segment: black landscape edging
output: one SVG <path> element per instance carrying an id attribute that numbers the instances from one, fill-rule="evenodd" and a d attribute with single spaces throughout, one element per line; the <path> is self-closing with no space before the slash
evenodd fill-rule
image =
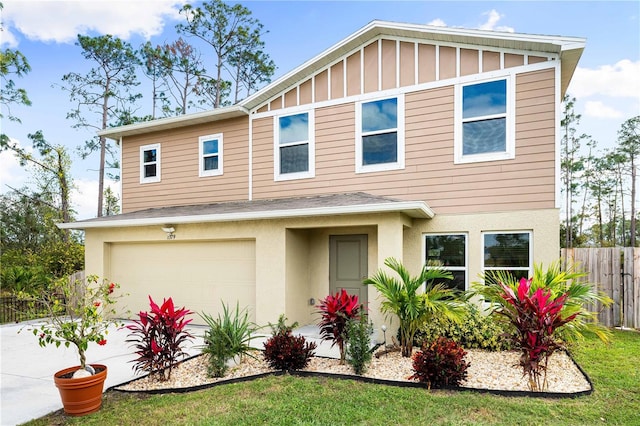
<path id="1" fill-rule="evenodd" d="M 298 370 L 276 370 L 247 376 L 223 380 L 191 387 L 142 390 L 125 390 L 117 388 L 147 377 L 148 374 L 108 388 L 105 392 L 112 391 L 126 393 L 162 394 L 179 393 L 184 393 L 206 389 L 221 385 L 245 382 L 270 376 L 281 376 L 287 374 L 300 377 L 319 377 L 343 380 L 354 380 L 367 383 L 410 388 L 420 388 L 427 389 L 426 383 L 384 379 L 354 375 Z M 431 389 L 431 391 L 447 391 L 470 392 L 510 397 L 528 397 L 558 399 L 573 398 L 590 395 L 593 391 L 593 384 L 590 378 L 572 356 L 569 351 L 565 351 L 571 360 L 585 378 L 590 385 L 588 390 L 569 393 L 551 392 L 514 391 L 456 386 L 445 386 Z M 199 354 L 182 360 L 183 362 L 203 355 Z"/>

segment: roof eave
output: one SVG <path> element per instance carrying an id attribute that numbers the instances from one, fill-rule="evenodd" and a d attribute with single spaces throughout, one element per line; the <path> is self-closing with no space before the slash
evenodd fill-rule
<path id="1" fill-rule="evenodd" d="M 337 43 L 239 103 L 250 111 L 267 101 L 272 97 L 319 70 L 363 43 L 376 37 L 383 35 L 420 38 L 427 34 L 429 41 L 474 44 L 499 48 L 509 48 L 554 54 L 571 51 L 579 51 L 578 59 L 567 64 L 567 85 L 576 66 L 585 44 L 586 39 L 576 37 L 550 36 L 455 28 L 429 26 L 381 21 L 374 21 Z"/>
<path id="2" fill-rule="evenodd" d="M 111 139 L 118 140 L 122 137 L 127 136 L 171 129 L 198 124 L 245 116 L 248 116 L 248 110 L 244 107 L 240 105 L 234 105 L 232 106 L 172 117 L 163 118 L 116 127 L 105 129 L 97 132 L 98 136 L 102 136 Z"/>
<path id="3" fill-rule="evenodd" d="M 63 223 L 56 224 L 61 229 L 74 229 L 78 230 L 102 228 L 131 227 L 170 224 L 209 223 L 236 221 L 266 220 L 335 215 L 346 215 L 401 212 L 412 218 L 427 219 L 432 219 L 436 215 L 427 204 L 421 201 L 398 201 L 400 202 L 312 208 L 232 213 L 209 214 L 185 216 L 172 216 L 117 220 L 109 220 Z"/>

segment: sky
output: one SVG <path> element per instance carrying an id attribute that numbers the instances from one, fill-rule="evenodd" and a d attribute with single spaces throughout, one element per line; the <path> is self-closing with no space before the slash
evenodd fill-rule
<path id="1" fill-rule="evenodd" d="M 268 32 L 263 37 L 265 49 L 277 66 L 274 80 L 319 54 L 376 19 L 397 22 L 533 34 L 583 37 L 587 39 L 585 49 L 568 90 L 577 100 L 575 110 L 583 116 L 577 132 L 592 135 L 601 150 L 614 147 L 620 125 L 626 120 L 640 114 L 640 1 L 537 1 L 533 2 L 517 1 L 263 1 L 236 1 L 248 8 Z M 91 131 L 74 129 L 66 116 L 74 106 L 61 88 L 63 74 L 71 72 L 86 73 L 92 65 L 81 56 L 81 48 L 75 45 L 78 34 L 93 36 L 112 34 L 129 42 L 136 48 L 149 39 L 154 45 L 175 41 L 178 37 L 174 26 L 183 20 L 178 12 L 184 1 L 101 0 L 66 1 L 60 0 L 0 0 L 3 4 L 0 47 L 18 50 L 25 55 L 32 69 L 25 77 L 14 79 L 16 86 L 27 90 L 32 106 L 12 106 L 11 113 L 21 119 L 21 123 L 2 120 L 2 132 L 28 150 L 30 146 L 27 135 L 41 129 L 48 143 L 65 145 L 72 160 L 71 172 L 76 188 L 71 196 L 77 219 L 95 218 L 97 209 L 98 156 L 93 154 L 83 161 L 76 149 L 94 135 Z M 0 154 L 0 192 L 30 184 L 30 174 L 21 167 L 9 151 Z M 118 194 L 119 184 L 110 183 Z M 203 45 L 201 51 L 205 57 L 208 53 Z"/>

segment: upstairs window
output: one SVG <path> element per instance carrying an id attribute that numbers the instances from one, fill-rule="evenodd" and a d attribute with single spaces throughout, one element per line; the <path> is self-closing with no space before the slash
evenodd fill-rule
<path id="1" fill-rule="evenodd" d="M 398 97 L 356 104 L 356 173 L 375 171 L 395 170 L 404 168 L 404 97 Z"/>
<path id="2" fill-rule="evenodd" d="M 213 135 L 203 136 L 199 138 L 199 177 L 223 175 L 223 134 L 215 134 Z"/>
<path id="3" fill-rule="evenodd" d="M 436 266 L 440 266 L 453 274 L 453 280 L 444 280 L 443 283 L 454 290 L 465 291 L 467 287 L 467 238 L 465 234 L 430 234 L 425 236 L 425 260 L 428 268 Z"/>
<path id="4" fill-rule="evenodd" d="M 140 183 L 151 183 L 160 181 L 160 144 L 151 144 L 151 145 L 140 146 Z"/>
<path id="5" fill-rule="evenodd" d="M 512 103 L 513 99 L 510 87 L 510 79 L 504 78 L 498 80 L 462 85 L 457 87 L 456 116 L 455 163 L 460 163 L 480 161 L 489 161 L 515 158 L 515 144 L 513 132 L 514 123 Z"/>
<path id="6" fill-rule="evenodd" d="M 498 271 L 510 274 L 516 279 L 527 278 L 532 275 L 532 255 L 531 232 L 526 231 L 524 232 L 487 232 L 483 234 L 483 271 L 486 277 L 491 280 L 493 275 Z"/>
<path id="7" fill-rule="evenodd" d="M 275 165 L 274 176 L 276 181 L 281 180 L 286 180 L 315 177 L 314 132 L 314 119 L 313 112 L 305 112 L 296 114 L 276 117 L 275 134 L 275 138 L 276 143 L 274 155 L 275 159 Z"/>

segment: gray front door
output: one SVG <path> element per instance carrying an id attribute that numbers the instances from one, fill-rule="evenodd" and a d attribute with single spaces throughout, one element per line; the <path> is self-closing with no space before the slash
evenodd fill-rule
<path id="1" fill-rule="evenodd" d="M 330 237 L 330 260 L 329 264 L 330 274 L 330 294 L 334 295 L 343 288 L 350 294 L 358 296 L 360 303 L 367 307 L 367 299 L 368 287 L 361 283 L 368 276 L 368 254 L 367 235 L 336 235 Z"/>

